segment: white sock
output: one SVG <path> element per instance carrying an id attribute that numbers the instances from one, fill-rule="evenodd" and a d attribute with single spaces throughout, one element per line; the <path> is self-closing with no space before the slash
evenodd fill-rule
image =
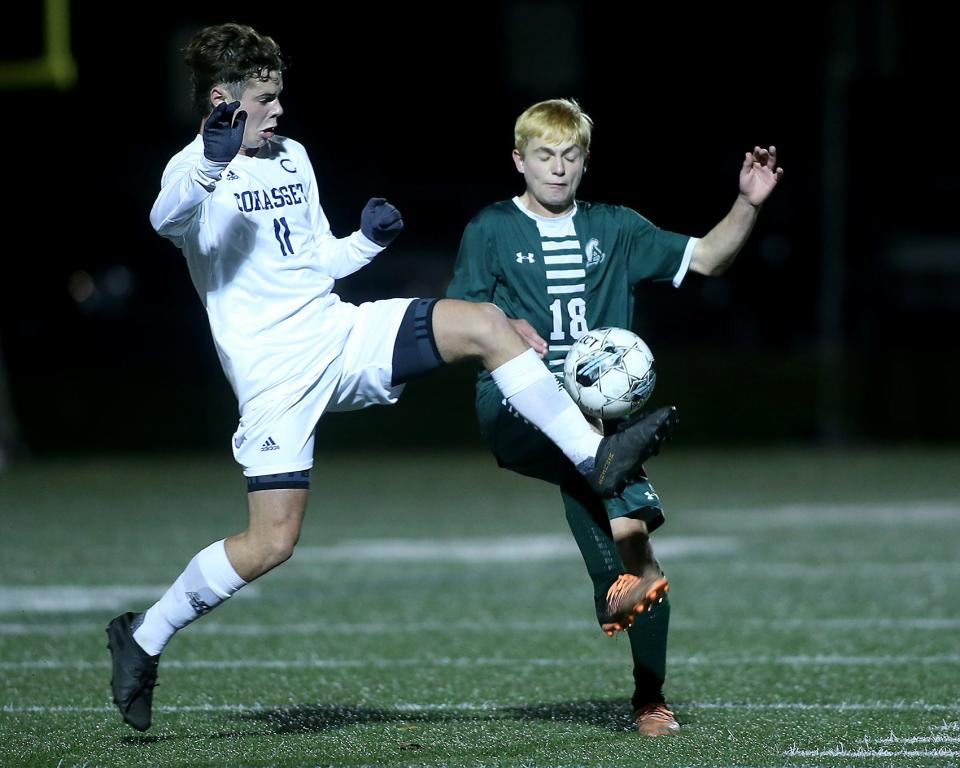
<path id="1" fill-rule="evenodd" d="M 493 379 L 511 406 L 555 443 L 576 466 L 587 460 L 593 460 L 602 437 L 593 430 L 579 409 L 556 378 L 547 368 L 532 348 L 491 371 Z"/>
<path id="2" fill-rule="evenodd" d="M 140 624 L 133 633 L 135 641 L 151 656 L 158 655 L 175 633 L 212 609 L 231 596 L 247 583 L 235 572 L 227 557 L 223 539 L 198 552 L 174 583 L 158 601 L 146 611 Z"/>

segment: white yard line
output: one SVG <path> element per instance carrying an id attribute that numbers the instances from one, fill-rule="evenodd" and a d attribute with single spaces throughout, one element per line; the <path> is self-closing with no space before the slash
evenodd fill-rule
<path id="1" fill-rule="evenodd" d="M 361 623 L 339 622 L 320 622 L 241 624 L 223 623 L 214 618 L 192 625 L 188 631 L 192 634 L 221 635 L 252 637 L 287 635 L 341 635 L 372 634 L 380 632 L 405 633 L 421 632 L 451 634 L 543 631 L 544 621 L 497 621 L 485 619 L 450 621 L 392 621 Z M 734 625 L 771 629 L 809 628 L 814 625 L 818 632 L 834 629 L 859 632 L 872 629 L 883 629 L 889 633 L 923 631 L 951 631 L 960 629 L 960 618 L 816 618 L 766 619 L 753 617 L 734 621 Z M 0 636 L 66 636 L 103 631 L 105 622 L 76 621 L 50 623 L 0 622 Z M 724 620 L 703 621 L 671 619 L 671 628 L 675 631 L 709 631 L 721 628 L 730 628 L 732 622 Z M 549 621 L 550 631 L 585 632 L 598 629 L 597 623 L 588 619 L 578 620 Z"/>
<path id="2" fill-rule="evenodd" d="M 899 737 L 895 736 L 865 740 L 865 743 L 886 744 L 923 744 L 927 743 L 942 744 L 960 744 L 960 736 L 948 736 L 940 734 L 932 734 L 928 736 Z"/>
<path id="3" fill-rule="evenodd" d="M 861 748 L 855 749 L 819 749 L 807 750 L 793 749 L 780 753 L 784 756 L 793 757 L 804 757 L 821 758 L 825 757 L 858 758 L 948 758 L 960 757 L 960 750 L 939 749 L 921 750 L 898 750 Z"/>
<path id="4" fill-rule="evenodd" d="M 115 585 L 93 586 L 59 585 L 33 586 L 0 586 L 0 612 L 61 613 L 72 613 L 105 610 L 121 610 L 124 606 L 150 604 L 164 594 L 169 585 Z M 238 597 L 255 597 L 259 591 L 258 585 L 252 585 L 238 593 Z"/>
<path id="5" fill-rule="evenodd" d="M 827 703 L 783 702 L 760 703 L 726 702 L 674 702 L 675 707 L 680 710 L 684 708 L 703 709 L 777 711 L 837 711 L 841 712 L 852 711 L 921 711 L 938 712 L 943 711 L 956 712 L 960 702 L 943 704 L 924 702 L 908 702 L 902 701 L 851 702 Z"/>
<path id="6" fill-rule="evenodd" d="M 506 536 L 502 537 L 365 539 L 345 540 L 330 546 L 304 546 L 297 549 L 290 564 L 310 565 L 348 561 L 405 562 L 428 562 L 523 563 L 575 559 L 581 558 L 572 536 L 565 534 L 554 534 Z M 734 553 L 740 547 L 736 538 L 723 536 L 663 536 L 656 539 L 657 556 L 661 558 L 707 554 L 714 555 Z"/>
<path id="7" fill-rule="evenodd" d="M 801 562 L 759 561 L 728 562 L 723 564 L 724 570 L 753 575 L 774 576 L 793 578 L 800 577 L 808 580 L 842 578 L 847 581 L 866 580 L 874 582 L 878 579 L 897 580 L 907 577 L 930 576 L 953 576 L 960 582 L 960 561 L 955 560 L 939 561 L 934 560 L 893 562 L 885 561 L 840 561 L 812 566 L 808 563 Z"/>
<path id="8" fill-rule="evenodd" d="M 860 502 L 840 504 L 794 504 L 746 508 L 706 509 L 684 512 L 692 519 L 696 519 L 698 524 L 722 525 L 724 529 L 747 530 L 788 527 L 793 528 L 815 526 L 819 528 L 863 524 L 888 525 L 900 527 L 945 523 L 960 526 L 960 501 L 945 499 L 905 503 L 873 504 Z"/>
<path id="9" fill-rule="evenodd" d="M 925 735 L 899 736 L 891 732 L 889 736 L 877 738 L 863 737 L 860 741 L 864 745 L 849 749 L 840 743 L 834 748 L 802 749 L 795 745 L 781 755 L 793 757 L 902 758 L 950 758 L 960 756 L 960 751 L 939 745 L 960 745 L 960 735 L 953 735 L 947 732 L 954 732 L 959 728 L 958 723 L 944 721 L 942 725 L 931 727 L 930 731 L 940 731 Z M 922 749 L 893 748 L 909 746 L 932 745 Z"/>
<path id="10" fill-rule="evenodd" d="M 925 712 L 956 711 L 960 703 L 895 702 L 871 702 L 812 703 L 794 702 L 753 703 L 735 702 L 680 702 L 675 704 L 677 711 L 692 710 L 789 711 L 830 711 L 837 712 L 860 711 L 921 711 Z M 485 712 L 508 711 L 520 706 L 529 706 L 529 702 L 485 702 L 416 703 L 408 702 L 380 706 L 384 711 L 407 712 L 419 712 L 468 711 Z M 173 713 L 210 712 L 297 712 L 299 707 L 287 701 L 275 704 L 257 703 L 253 704 L 158 705 L 154 711 Z M 5 704 L 0 707 L 0 714 L 47 714 L 95 712 L 114 712 L 115 708 L 109 705 L 86 706 L 56 705 L 48 706 L 38 705 Z M 345 709 L 361 705 L 348 703 L 341 706 Z M 549 702 L 539 702 L 538 705 L 549 706 Z M 309 702 L 302 705 L 308 708 Z"/>
<path id="11" fill-rule="evenodd" d="M 624 662 L 618 658 L 525 658 L 424 656 L 420 658 L 381 659 L 377 658 L 227 659 L 166 660 L 163 666 L 167 669 L 332 669 L 367 667 L 381 669 L 408 667 L 548 667 L 621 666 Z M 847 666 L 946 665 L 960 664 L 960 653 L 934 655 L 836 656 L 823 655 L 757 656 L 706 656 L 670 657 L 671 666 L 745 667 L 766 666 Z M 29 659 L 18 661 L 0 661 L 0 670 L 72 670 L 77 671 L 108 668 L 109 660 L 96 661 L 51 659 Z"/>

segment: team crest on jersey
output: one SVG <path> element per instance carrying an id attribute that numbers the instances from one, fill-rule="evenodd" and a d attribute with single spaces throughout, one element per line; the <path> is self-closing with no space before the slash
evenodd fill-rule
<path id="1" fill-rule="evenodd" d="M 593 266 L 602 263 L 606 256 L 604 252 L 600 249 L 598 239 L 593 238 L 588 241 L 585 250 L 585 262 L 587 266 Z"/>

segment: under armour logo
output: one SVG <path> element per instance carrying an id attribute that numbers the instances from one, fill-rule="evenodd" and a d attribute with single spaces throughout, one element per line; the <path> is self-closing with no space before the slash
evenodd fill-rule
<path id="1" fill-rule="evenodd" d="M 649 490 L 644 492 L 644 493 L 648 500 L 652 501 L 659 500 L 659 496 L 654 492 Z"/>
<path id="2" fill-rule="evenodd" d="M 516 259 L 517 263 L 522 263 L 526 262 L 529 263 L 533 263 L 535 258 L 533 253 L 524 254 L 521 252 L 516 252 Z"/>

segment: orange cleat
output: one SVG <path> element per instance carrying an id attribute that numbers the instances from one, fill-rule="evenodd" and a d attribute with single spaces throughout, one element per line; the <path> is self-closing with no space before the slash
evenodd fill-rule
<path id="1" fill-rule="evenodd" d="M 679 735 L 680 727 L 672 711 L 668 709 L 665 703 L 653 703 L 637 709 L 634 714 L 634 721 L 640 733 L 645 736 L 653 737 Z"/>
<path id="2" fill-rule="evenodd" d="M 669 589 L 668 581 L 662 573 L 648 576 L 642 579 L 632 574 L 621 574 L 608 591 L 605 608 L 597 613 L 601 628 L 611 638 L 618 632 L 628 630 L 633 624 L 636 616 L 662 600 Z"/>

